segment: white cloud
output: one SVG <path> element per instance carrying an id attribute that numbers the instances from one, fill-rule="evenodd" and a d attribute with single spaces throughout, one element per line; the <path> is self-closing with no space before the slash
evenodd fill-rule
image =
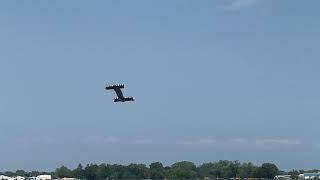
<path id="1" fill-rule="evenodd" d="M 230 139 L 229 141 L 234 143 L 238 143 L 245 144 L 249 142 L 245 139 L 241 138 L 232 138 L 234 139 Z"/>
<path id="2" fill-rule="evenodd" d="M 6 107 L 2 104 L 0 104 L 0 112 L 4 112 L 5 108 Z"/>
<path id="3" fill-rule="evenodd" d="M 269 145 L 273 144 L 284 145 L 299 145 L 300 143 L 301 142 L 297 140 L 281 139 L 259 139 L 257 140 L 256 141 L 256 145 Z"/>
<path id="4" fill-rule="evenodd" d="M 50 144 L 55 143 L 58 141 L 54 138 L 48 137 L 19 137 L 15 139 L 15 142 L 18 144 Z"/>
<path id="5" fill-rule="evenodd" d="M 286 139 L 262 139 L 250 140 L 243 138 L 233 138 L 225 140 L 221 139 L 206 139 L 202 138 L 202 139 L 195 140 L 183 141 L 178 142 L 178 144 L 186 145 L 190 146 L 213 145 L 215 145 L 225 147 L 233 146 L 237 146 L 237 147 L 241 145 L 250 148 L 265 147 L 284 146 L 296 146 L 301 144 L 302 143 L 298 140 Z M 320 144 L 319 147 L 320 149 Z"/>
<path id="6" fill-rule="evenodd" d="M 135 139 L 133 143 L 136 144 L 150 144 L 154 142 L 150 139 L 137 139 L 136 141 Z"/>
<path id="7" fill-rule="evenodd" d="M 110 136 L 103 139 L 104 144 L 105 143 L 114 143 L 118 142 L 118 139 L 112 136 Z"/>
<path id="8" fill-rule="evenodd" d="M 186 141 L 182 142 L 182 144 L 187 145 L 208 145 L 213 144 L 217 142 L 215 139 L 201 139 L 197 140 L 191 141 Z"/>
<path id="9" fill-rule="evenodd" d="M 253 7 L 257 2 L 259 0 L 234 0 L 232 3 L 223 7 L 224 10 L 232 11 L 234 10 L 245 9 Z"/>
<path id="10" fill-rule="evenodd" d="M 82 142 L 87 143 L 102 144 L 106 144 L 115 143 L 119 142 L 119 139 L 115 137 L 111 136 L 104 137 L 100 136 L 89 136 L 84 138 L 83 137 Z"/>
<path id="11" fill-rule="evenodd" d="M 149 144 L 153 143 L 153 140 L 151 139 L 133 139 L 135 140 L 122 139 L 120 140 L 119 138 L 112 136 L 88 136 L 82 139 L 81 138 L 81 142 L 89 144 L 113 144 L 118 143 L 130 145 L 134 144 L 138 145 Z"/>

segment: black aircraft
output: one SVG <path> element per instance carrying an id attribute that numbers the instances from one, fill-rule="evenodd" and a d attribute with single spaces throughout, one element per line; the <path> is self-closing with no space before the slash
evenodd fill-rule
<path id="1" fill-rule="evenodd" d="M 134 101 L 133 97 L 124 97 L 122 92 L 121 89 L 124 88 L 124 85 L 112 85 L 108 86 L 104 89 L 109 90 L 114 90 L 116 93 L 118 97 L 119 98 L 115 98 L 114 101 L 115 102 L 123 102 L 130 101 Z"/>

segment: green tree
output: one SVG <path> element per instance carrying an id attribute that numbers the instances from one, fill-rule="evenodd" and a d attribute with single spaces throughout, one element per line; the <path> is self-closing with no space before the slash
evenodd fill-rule
<path id="1" fill-rule="evenodd" d="M 217 168 L 216 163 L 205 163 L 198 167 L 200 168 L 198 168 L 199 175 L 201 178 L 210 177 L 208 178 L 213 178 L 217 177 Z"/>
<path id="2" fill-rule="evenodd" d="M 166 166 L 164 167 L 165 179 L 166 179 L 170 177 L 171 177 L 171 167 L 170 166 Z"/>
<path id="3" fill-rule="evenodd" d="M 241 168 L 241 163 L 238 161 L 234 161 L 230 162 L 229 166 L 231 173 L 230 172 L 231 177 L 237 177 L 239 176 L 240 166 Z"/>
<path id="4" fill-rule="evenodd" d="M 23 170 L 17 170 L 15 173 L 16 176 L 19 176 L 26 177 L 28 173 Z"/>
<path id="5" fill-rule="evenodd" d="M 56 175 L 60 178 L 68 177 L 72 177 L 72 171 L 65 166 L 61 166 L 61 167 L 56 169 Z"/>
<path id="6" fill-rule="evenodd" d="M 41 174 L 39 173 L 41 172 L 35 171 L 30 171 L 32 172 L 28 173 L 29 174 L 28 177 L 35 177 Z"/>
<path id="7" fill-rule="evenodd" d="M 99 179 L 107 179 L 111 177 L 112 173 L 112 169 L 110 165 L 109 164 L 107 165 L 104 163 L 99 165 L 98 176 Z"/>
<path id="8" fill-rule="evenodd" d="M 253 173 L 257 167 L 252 164 L 254 163 L 244 163 L 240 166 L 238 176 L 242 178 L 245 178 L 254 177 L 253 174 Z"/>
<path id="9" fill-rule="evenodd" d="M 87 164 L 87 165 L 84 170 L 84 175 L 86 180 L 94 180 L 98 179 L 98 174 L 99 166 L 96 164 Z"/>
<path id="10" fill-rule="evenodd" d="M 72 171 L 73 176 L 74 178 L 83 179 L 85 178 L 84 174 L 84 170 L 82 164 L 80 163 L 77 167 L 77 168 Z"/>
<path id="11" fill-rule="evenodd" d="M 15 173 L 11 171 L 7 171 L 3 174 L 6 176 L 7 176 L 11 177 L 15 175 Z"/>
<path id="12" fill-rule="evenodd" d="M 279 171 L 278 167 L 274 164 L 270 163 L 264 163 L 258 170 L 258 177 L 263 178 L 269 178 L 269 179 L 273 178 L 277 175 Z"/>
<path id="13" fill-rule="evenodd" d="M 169 178 L 180 179 L 187 179 L 196 178 L 197 176 L 197 169 L 193 162 L 183 161 L 182 162 L 178 162 L 173 164 L 171 167 L 169 175 Z"/>
<path id="14" fill-rule="evenodd" d="M 111 178 L 116 179 L 123 179 L 125 174 L 127 170 L 127 167 L 126 166 L 114 164 L 114 165 L 111 166 Z"/>
<path id="15" fill-rule="evenodd" d="M 146 165 L 142 164 L 129 164 L 126 169 L 124 177 L 126 179 L 143 179 L 148 178 L 149 174 L 148 167 L 147 169 Z"/>
<path id="16" fill-rule="evenodd" d="M 163 163 L 157 162 L 153 162 L 155 163 L 151 163 L 149 167 L 150 171 L 150 178 L 153 179 L 163 179 L 165 176 L 165 170 L 162 164 Z"/>
<path id="17" fill-rule="evenodd" d="M 218 161 L 220 162 L 215 163 L 216 169 L 216 173 L 217 177 L 221 178 L 225 178 L 227 179 L 233 177 L 237 176 L 236 175 L 236 172 L 234 168 L 233 166 L 232 168 L 232 163 L 231 161 L 223 160 Z"/>
<path id="18" fill-rule="evenodd" d="M 220 160 L 220 161 L 213 163 L 207 163 L 202 165 L 198 168 L 199 170 L 199 176 L 202 177 L 220 178 L 224 178 L 229 179 L 227 178 L 235 177 L 239 176 L 240 172 L 241 164 L 239 161 L 234 161 Z"/>

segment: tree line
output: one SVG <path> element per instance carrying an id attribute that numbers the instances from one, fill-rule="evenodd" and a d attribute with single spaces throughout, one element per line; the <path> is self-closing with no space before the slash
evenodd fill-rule
<path id="1" fill-rule="evenodd" d="M 71 177 L 80 179 L 93 180 L 120 179 L 183 179 L 210 178 L 214 179 L 221 178 L 226 179 L 235 178 L 259 178 L 272 179 L 277 175 L 286 174 L 290 174 L 293 179 L 297 179 L 300 173 L 318 171 L 316 170 L 307 171 L 299 170 L 300 171 L 294 170 L 287 172 L 281 171 L 274 163 L 264 163 L 260 166 L 257 166 L 252 163 L 241 163 L 238 161 L 221 160 L 216 162 L 205 163 L 197 167 L 193 162 L 183 161 L 175 163 L 170 166 L 165 166 L 160 162 L 156 162 L 152 163 L 148 166 L 144 164 L 130 164 L 126 166 L 124 165 L 113 164 L 113 165 L 104 163 L 100 164 L 88 164 L 84 167 L 81 163 L 74 169 L 70 169 L 64 165 L 58 168 L 53 172 L 41 172 L 35 171 L 27 172 L 23 170 L 18 170 L 15 172 L 8 171 L 0 174 L 8 176 L 21 176 L 28 177 L 37 176 L 41 174 L 51 174 L 52 178 L 58 178 Z"/>

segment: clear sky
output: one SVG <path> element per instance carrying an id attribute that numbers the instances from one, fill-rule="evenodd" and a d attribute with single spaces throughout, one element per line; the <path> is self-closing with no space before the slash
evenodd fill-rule
<path id="1" fill-rule="evenodd" d="M 102 162 L 114 164 L 143 163 L 148 164 L 155 161 L 162 161 L 166 166 L 184 159 L 198 164 L 223 159 L 260 164 L 264 162 L 276 163 L 281 169 L 298 169 L 319 168 L 320 141 L 319 137 L 320 117 L 320 60 L 320 21 L 319 0 L 215 0 L 191 1 L 187 0 L 135 1 L 83 1 L 77 0 L 61 1 L 0 1 L 0 145 L 0 171 L 21 169 L 30 170 L 51 170 L 63 164 L 73 168 L 79 163 Z M 105 85 L 114 83 L 125 83 L 124 95 L 136 98 L 134 102 L 114 103 L 115 92 L 104 91 Z"/>

